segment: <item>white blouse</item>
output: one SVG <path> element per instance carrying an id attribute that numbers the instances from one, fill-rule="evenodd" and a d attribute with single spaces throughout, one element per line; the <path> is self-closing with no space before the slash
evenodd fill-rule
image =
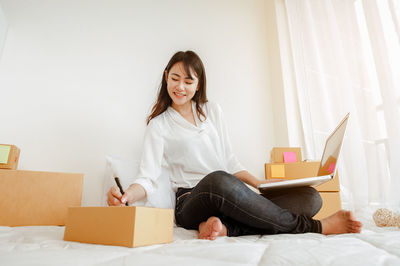
<path id="1" fill-rule="evenodd" d="M 202 178 L 213 171 L 222 170 L 232 174 L 244 170 L 244 168 L 232 152 L 228 135 L 221 108 L 218 104 L 208 102 L 203 106 L 203 110 L 207 118 L 202 117 L 202 122 L 198 118 L 195 106 L 195 102 L 192 101 L 192 108 L 197 127 L 184 118 L 174 109 L 170 106 L 166 111 L 151 120 L 146 129 L 143 148 L 143 152 L 137 179 L 133 182 L 143 186 L 146 191 L 147 195 L 151 195 L 157 186 L 157 178 L 160 176 L 162 167 L 166 163 L 170 173 L 170 181 L 175 192 L 178 187 L 190 188 L 194 187 Z"/>

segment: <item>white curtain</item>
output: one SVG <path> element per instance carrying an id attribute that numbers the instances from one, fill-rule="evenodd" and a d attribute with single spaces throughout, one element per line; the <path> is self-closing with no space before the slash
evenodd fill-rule
<path id="1" fill-rule="evenodd" d="M 353 209 L 371 204 L 389 207 L 400 205 L 400 0 L 275 0 L 284 84 L 285 100 L 289 133 L 290 146 L 302 146 L 305 158 L 320 159 L 327 137 L 348 111 L 351 113 L 345 140 L 342 151 L 339 167 L 342 197 L 345 207 Z"/>

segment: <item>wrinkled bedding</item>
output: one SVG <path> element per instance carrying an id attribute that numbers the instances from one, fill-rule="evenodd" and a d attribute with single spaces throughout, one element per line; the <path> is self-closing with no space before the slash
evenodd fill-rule
<path id="1" fill-rule="evenodd" d="M 361 234 L 351 234 L 327 236 L 312 233 L 293 235 L 289 234 L 275 235 L 231 237 L 222 237 L 214 241 L 198 240 L 196 231 L 186 230 L 182 228 L 174 228 L 174 242 L 169 244 L 135 248 L 87 244 L 63 241 L 64 227 L 50 226 L 0 227 L 0 265 L 100 265 L 113 265 L 117 266 L 128 265 L 242 265 L 400 265 L 400 229 L 395 227 L 380 228 L 376 227 L 371 217 L 372 212 L 369 208 L 355 213 L 357 218 L 363 222 L 364 226 Z"/>

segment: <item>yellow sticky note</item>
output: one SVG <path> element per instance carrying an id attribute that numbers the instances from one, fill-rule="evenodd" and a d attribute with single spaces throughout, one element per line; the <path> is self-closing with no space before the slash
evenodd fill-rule
<path id="1" fill-rule="evenodd" d="M 11 146 L 9 145 L 0 145 L 0 163 L 6 164 L 8 163 L 8 159 L 11 148 Z"/>
<path id="2" fill-rule="evenodd" d="M 271 177 L 276 178 L 284 178 L 285 176 L 285 166 L 283 165 L 271 165 Z"/>

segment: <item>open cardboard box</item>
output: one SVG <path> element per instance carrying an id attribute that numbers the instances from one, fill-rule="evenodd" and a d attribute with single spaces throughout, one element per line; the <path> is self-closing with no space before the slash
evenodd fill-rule
<path id="1" fill-rule="evenodd" d="M 45 172 L 33 171 L 10 170 L 0 169 L 0 193 L 2 200 L 0 200 L 0 226 L 18 226 L 41 225 L 65 225 L 69 206 L 80 206 L 81 202 L 83 178 L 83 174 Z"/>
<path id="2" fill-rule="evenodd" d="M 122 207 L 73 207 L 68 209 L 68 217 L 64 236 L 64 240 L 69 241 L 74 241 L 86 243 L 135 247 L 173 242 L 174 211 L 171 209 L 165 209 L 145 207 L 130 206 L 128 207 L 124 206 Z"/>
<path id="3" fill-rule="evenodd" d="M 313 177 L 317 176 L 320 164 L 319 160 L 314 162 L 307 162 L 285 163 L 265 163 L 265 175 L 266 179 L 271 179 L 275 178 L 282 179 L 295 179 L 309 177 Z M 338 173 L 337 171 L 333 179 L 320 185 L 315 187 L 319 192 L 323 191 L 336 192 L 340 191 L 340 187 Z"/>

